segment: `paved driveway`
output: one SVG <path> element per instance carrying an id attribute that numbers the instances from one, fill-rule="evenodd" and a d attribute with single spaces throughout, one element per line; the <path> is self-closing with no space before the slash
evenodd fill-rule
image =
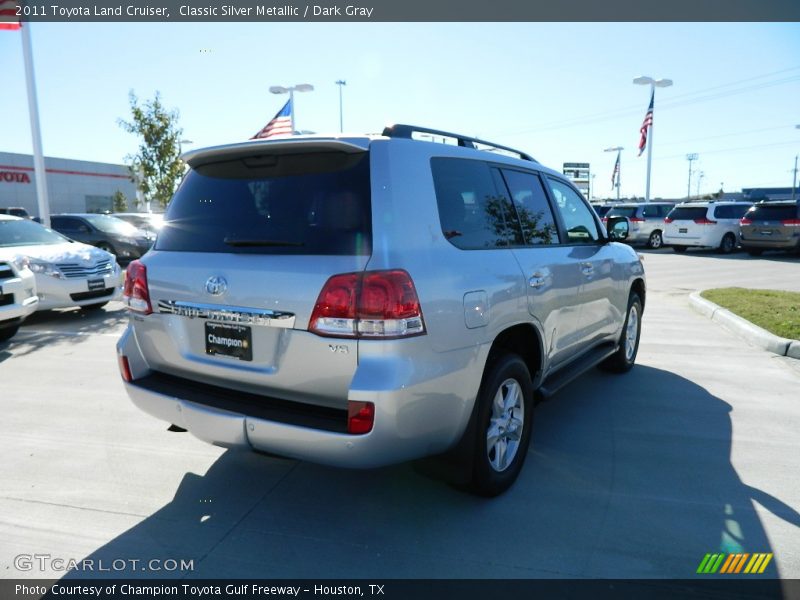
<path id="1" fill-rule="evenodd" d="M 360 473 L 212 447 L 140 413 L 125 398 L 117 371 L 113 347 L 125 321 L 119 304 L 91 316 L 74 310 L 35 316 L 11 343 L 0 347 L 3 417 L 0 433 L 0 578 L 63 576 L 51 561 L 24 572 L 15 567 L 14 556 L 40 554 L 62 559 L 125 560 L 125 574 L 153 577 L 333 577 L 374 578 L 691 577 L 706 552 L 774 552 L 767 576 L 800 577 L 800 435 L 800 369 L 796 362 L 752 347 L 688 308 L 687 293 L 700 288 L 733 285 L 800 290 L 800 260 L 776 257 L 720 256 L 704 252 L 679 255 L 663 251 L 646 253 L 649 289 L 638 367 L 623 377 L 593 371 L 536 410 L 533 444 L 520 480 L 510 492 L 492 501 L 469 496 L 417 472 L 410 464 Z M 132 559 L 193 559 L 193 571 L 143 571 Z"/>

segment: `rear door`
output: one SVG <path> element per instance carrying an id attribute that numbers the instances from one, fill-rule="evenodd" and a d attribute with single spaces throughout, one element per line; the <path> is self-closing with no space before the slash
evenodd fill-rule
<path id="1" fill-rule="evenodd" d="M 751 241 L 776 242 L 784 242 L 800 235 L 800 215 L 798 215 L 798 204 L 768 204 L 764 205 L 757 205 L 746 214 L 746 219 L 751 222 L 746 231 L 746 238 Z"/>
<path id="2" fill-rule="evenodd" d="M 134 319 L 134 333 L 150 367 L 157 371 L 258 394 L 340 408 L 346 405 L 347 391 L 358 361 L 356 340 L 327 338 L 307 331 L 316 300 L 326 281 L 333 275 L 363 271 L 370 257 L 372 238 L 370 174 L 370 154 L 364 149 L 344 144 L 321 147 L 285 143 L 277 146 L 265 144 L 237 155 L 208 156 L 196 160 L 170 204 L 154 249 L 144 259 L 154 314 Z"/>

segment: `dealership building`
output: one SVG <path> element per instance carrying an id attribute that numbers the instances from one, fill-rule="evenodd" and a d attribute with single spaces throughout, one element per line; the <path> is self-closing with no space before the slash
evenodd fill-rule
<path id="1" fill-rule="evenodd" d="M 103 212 L 112 210 L 112 199 L 116 191 L 120 191 L 127 197 L 129 210 L 135 210 L 136 188 L 130 177 L 128 168 L 124 165 L 45 157 L 46 182 L 51 214 L 66 213 Z M 0 152 L 0 207 L 21 207 L 26 209 L 31 216 L 39 215 L 32 155 Z"/>

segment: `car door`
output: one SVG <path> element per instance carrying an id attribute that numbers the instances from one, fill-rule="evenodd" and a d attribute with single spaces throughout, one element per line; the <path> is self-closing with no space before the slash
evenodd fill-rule
<path id="1" fill-rule="evenodd" d="M 622 316 L 619 303 L 614 300 L 620 295 L 614 283 L 619 278 L 615 272 L 614 247 L 608 244 L 590 207 L 577 190 L 565 181 L 548 175 L 546 181 L 566 237 L 564 241 L 569 249 L 568 258 L 578 267 L 580 283 L 578 290 L 578 302 L 580 306 L 576 337 L 581 349 L 614 335 L 618 329 Z"/>
<path id="2" fill-rule="evenodd" d="M 90 240 L 90 229 L 86 223 L 81 219 L 75 217 L 61 216 L 52 216 L 51 223 L 53 229 L 74 240 L 85 243 L 92 243 Z"/>
<path id="3" fill-rule="evenodd" d="M 551 366 L 555 366 L 567 360 L 579 351 L 579 318 L 580 304 L 578 294 L 581 283 L 581 277 L 578 264 L 570 257 L 572 248 L 561 244 L 557 223 L 542 182 L 538 173 L 506 168 L 494 169 L 498 188 L 507 190 L 513 207 L 517 231 L 517 243 L 513 249 L 513 253 L 519 263 L 525 278 L 529 313 L 538 320 L 542 327 L 544 335 L 543 345 L 549 357 Z"/>

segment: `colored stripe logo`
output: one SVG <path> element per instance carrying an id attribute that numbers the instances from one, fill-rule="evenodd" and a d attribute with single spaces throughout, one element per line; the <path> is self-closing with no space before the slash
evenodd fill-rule
<path id="1" fill-rule="evenodd" d="M 696 573 L 701 574 L 760 574 L 764 572 L 773 557 L 773 553 L 741 553 L 735 554 L 715 553 L 713 554 L 706 554 L 697 569 Z"/>

